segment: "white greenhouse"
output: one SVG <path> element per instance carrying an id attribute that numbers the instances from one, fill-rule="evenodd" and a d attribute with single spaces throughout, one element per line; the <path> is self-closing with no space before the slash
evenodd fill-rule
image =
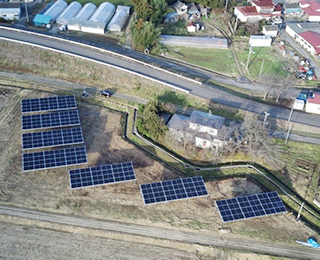
<path id="1" fill-rule="evenodd" d="M 94 14 L 97 9 L 96 5 L 95 5 L 92 3 L 89 3 L 85 4 L 78 14 L 74 17 L 77 18 L 78 18 L 82 20 L 89 20 L 93 14 Z"/>
<path id="2" fill-rule="evenodd" d="M 115 6 L 112 4 L 108 2 L 101 3 L 99 7 L 90 19 L 90 21 L 105 23 L 105 25 L 107 25 L 111 19 L 115 12 Z"/>
<path id="3" fill-rule="evenodd" d="M 73 1 L 63 12 L 57 19 L 56 22 L 60 24 L 68 24 L 68 23 L 71 18 L 75 17 L 77 13 L 81 10 L 82 6 L 79 2 Z"/>
<path id="4" fill-rule="evenodd" d="M 111 20 L 107 28 L 110 31 L 115 31 L 120 32 L 123 28 L 128 19 L 128 18 L 130 14 L 130 6 L 123 6 L 119 5 L 118 7 L 117 5 L 117 9 L 115 14 Z"/>
<path id="5" fill-rule="evenodd" d="M 52 22 L 54 23 L 61 13 L 67 8 L 68 4 L 63 0 L 59 0 L 53 4 L 44 14 L 46 16 L 50 16 L 51 18 L 50 22 Z"/>

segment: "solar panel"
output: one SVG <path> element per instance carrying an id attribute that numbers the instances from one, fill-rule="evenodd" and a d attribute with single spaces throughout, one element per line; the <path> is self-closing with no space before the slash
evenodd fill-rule
<path id="1" fill-rule="evenodd" d="M 199 197 L 208 195 L 202 176 L 193 176 L 195 177 L 181 178 L 183 179 L 168 180 L 160 182 L 145 184 L 140 185 L 140 189 L 144 200 L 144 205 L 170 201 L 177 200 L 186 199 L 194 197 Z"/>
<path id="2" fill-rule="evenodd" d="M 22 130 L 33 130 L 38 129 L 53 128 L 69 126 L 80 125 L 80 120 L 78 110 L 71 110 L 69 111 L 64 111 L 53 113 L 40 114 L 32 115 L 26 115 L 22 116 Z"/>
<path id="3" fill-rule="evenodd" d="M 243 196 L 230 199 L 216 201 L 216 205 L 218 209 L 223 222 L 228 222 L 258 217 L 286 212 L 286 209 L 281 199 L 275 191 L 274 192 L 270 192 L 253 195 Z"/>
<path id="4" fill-rule="evenodd" d="M 60 110 L 75 109 L 77 108 L 75 97 L 76 96 L 59 96 L 57 97 L 42 98 L 36 99 L 31 99 L 21 100 L 21 113 L 40 112 L 56 111 Z"/>
<path id="5" fill-rule="evenodd" d="M 83 188 L 93 186 L 97 186 L 114 183 L 131 181 L 136 179 L 132 162 L 122 162 L 124 163 L 119 163 L 92 167 L 79 169 L 75 169 L 69 170 L 70 187 L 73 189 Z"/>
<path id="6" fill-rule="evenodd" d="M 27 153 L 23 154 L 22 160 L 23 164 L 23 171 L 25 172 L 35 170 L 54 168 L 87 163 L 86 151 L 85 146 L 81 146 L 83 147 L 68 148 L 32 153 Z"/>
<path id="7" fill-rule="evenodd" d="M 25 151 L 25 149 L 31 149 L 47 147 L 51 147 L 67 145 L 84 143 L 84 140 L 81 127 L 76 128 L 61 129 L 42 132 L 24 133 L 22 135 L 22 147 Z"/>

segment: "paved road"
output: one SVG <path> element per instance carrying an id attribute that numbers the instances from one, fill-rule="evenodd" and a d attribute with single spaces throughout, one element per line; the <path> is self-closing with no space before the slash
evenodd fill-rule
<path id="1" fill-rule="evenodd" d="M 320 259 L 320 251 L 315 249 L 299 246 L 300 245 L 295 246 L 281 245 L 261 242 L 253 240 L 249 240 L 228 238 L 228 236 L 211 235 L 173 230 L 139 225 L 116 222 L 106 221 L 89 218 L 84 218 L 59 214 L 56 214 L 9 206 L 0 205 L 0 214 L 30 219 L 35 220 L 74 226 L 104 230 L 148 237 L 171 240 L 188 243 L 214 246 L 238 250 L 246 250 L 259 253 L 303 259 Z"/>
<path id="2" fill-rule="evenodd" d="M 280 119 L 287 119 L 290 113 L 289 109 L 264 104 L 238 97 L 226 92 L 214 88 L 208 85 L 204 84 L 200 86 L 199 85 L 152 68 L 131 61 L 125 60 L 82 47 L 62 42 L 50 40 L 42 37 L 38 37 L 20 33 L 12 32 L 5 30 L 0 30 L 0 37 L 4 37 L 19 40 L 25 42 L 33 43 L 65 51 L 71 53 L 90 58 L 116 66 L 130 70 L 142 75 L 150 77 L 189 91 L 190 93 L 209 100 L 215 103 L 219 103 L 263 115 L 265 111 L 268 111 L 272 117 Z M 313 126 L 320 127 L 320 116 L 295 111 L 292 117 L 292 121 Z"/>

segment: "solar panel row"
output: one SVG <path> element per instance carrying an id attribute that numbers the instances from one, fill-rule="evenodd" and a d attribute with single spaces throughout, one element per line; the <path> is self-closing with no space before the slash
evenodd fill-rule
<path id="1" fill-rule="evenodd" d="M 285 206 L 276 192 L 270 192 L 253 195 L 243 196 L 230 199 L 216 201 L 216 204 L 220 213 L 223 222 L 229 222 L 244 219 L 252 218 L 274 214 L 286 212 Z"/>
<path id="2" fill-rule="evenodd" d="M 93 167 L 78 169 L 69 170 L 69 174 L 70 184 L 71 189 L 75 189 L 93 186 L 97 186 L 107 184 L 121 182 L 131 181 L 136 179 L 132 162 L 122 162 L 124 163 L 119 163 Z"/>
<path id="3" fill-rule="evenodd" d="M 183 199 L 195 197 L 206 196 L 208 195 L 202 176 L 193 176 L 195 177 L 181 178 L 183 179 L 168 180 L 160 182 L 145 184 L 140 185 L 141 192 L 144 200 L 145 205 L 150 204 Z"/>
<path id="4" fill-rule="evenodd" d="M 31 149 L 49 147 L 76 144 L 83 143 L 84 141 L 81 127 L 77 127 L 79 128 L 61 129 L 42 132 L 22 133 L 22 145 L 23 149 Z"/>
<path id="5" fill-rule="evenodd" d="M 60 112 L 43 114 L 29 115 L 22 116 L 22 130 L 29 130 L 34 129 L 32 130 L 38 129 L 53 128 L 69 126 L 78 125 L 80 124 L 80 120 L 78 111 L 76 110 L 72 110 L 68 111 L 62 111 Z"/>
<path id="6" fill-rule="evenodd" d="M 21 112 L 23 113 L 36 112 L 53 111 L 71 109 L 76 109 L 77 107 L 76 103 L 75 96 L 59 96 L 57 97 L 53 97 L 36 99 L 32 99 L 22 100 L 21 103 Z"/>
<path id="7" fill-rule="evenodd" d="M 83 147 L 68 148 L 32 153 L 27 153 L 23 154 L 22 158 L 23 166 L 23 172 L 43 169 L 61 167 L 69 165 L 75 165 L 87 163 L 87 159 L 85 146 L 81 146 Z"/>

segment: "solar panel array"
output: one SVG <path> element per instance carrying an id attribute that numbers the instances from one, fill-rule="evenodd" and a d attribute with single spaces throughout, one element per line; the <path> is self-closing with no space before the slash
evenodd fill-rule
<path id="1" fill-rule="evenodd" d="M 22 149 L 30 149 L 50 147 L 67 145 L 84 143 L 84 140 L 81 127 L 76 127 L 78 128 L 61 129 L 42 132 L 22 133 Z"/>
<path id="2" fill-rule="evenodd" d="M 78 110 L 71 110 L 67 111 L 62 111 L 54 113 L 39 114 L 22 116 L 22 130 L 31 130 L 40 129 L 51 128 L 64 127 L 69 126 L 80 125 L 80 120 Z"/>
<path id="3" fill-rule="evenodd" d="M 87 168 L 69 170 L 69 174 L 70 184 L 71 189 L 76 189 L 88 187 L 93 186 L 97 186 L 114 183 L 131 181 L 136 179 L 132 162 L 122 162 L 124 163 L 119 163 L 100 166 L 91 167 Z"/>
<path id="4" fill-rule="evenodd" d="M 258 217 L 275 214 L 286 212 L 285 206 L 276 192 L 270 192 L 253 195 L 238 197 L 230 199 L 216 201 L 216 204 L 223 222 L 228 222 Z"/>
<path id="5" fill-rule="evenodd" d="M 145 205 L 170 201 L 191 198 L 196 197 L 207 196 L 208 194 L 207 190 L 204 183 L 202 176 L 193 176 L 195 177 L 181 178 L 183 179 L 168 180 L 160 182 L 145 184 L 140 185 L 140 188 Z"/>
<path id="6" fill-rule="evenodd" d="M 71 165 L 75 165 L 87 163 L 87 159 L 85 146 L 81 146 L 83 147 L 67 148 L 48 151 L 44 151 L 33 153 L 27 153 L 23 154 L 22 158 L 23 166 L 23 170 L 24 172 L 28 171 L 44 169 L 61 167 Z"/>
<path id="7" fill-rule="evenodd" d="M 50 97 L 46 98 L 32 99 L 22 100 L 21 103 L 21 112 L 24 113 L 36 112 L 55 111 L 59 110 L 76 109 L 77 107 L 75 97 L 76 96 L 59 96 L 57 97 Z"/>

